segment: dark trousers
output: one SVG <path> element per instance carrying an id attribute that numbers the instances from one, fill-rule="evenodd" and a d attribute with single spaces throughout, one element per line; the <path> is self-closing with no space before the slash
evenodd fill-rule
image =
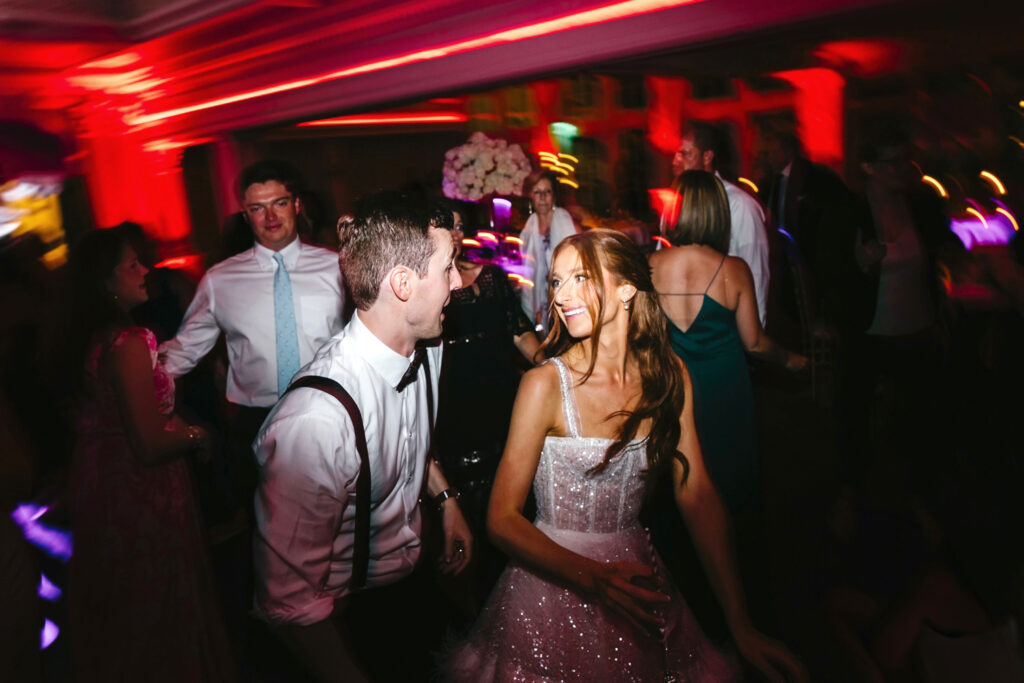
<path id="1" fill-rule="evenodd" d="M 259 474 L 252 447 L 253 442 L 272 407 L 252 407 L 233 404 L 229 408 L 226 445 L 227 456 L 233 482 L 232 488 L 235 506 L 244 508 L 249 519 L 253 518 L 253 498 L 258 482 Z"/>
<path id="2" fill-rule="evenodd" d="M 438 587 L 432 565 L 424 560 L 412 575 L 392 585 L 356 593 L 348 598 L 343 608 L 339 605 L 333 618 L 361 668 L 377 683 L 407 683 L 426 682 L 436 678 L 435 654 L 442 645 L 450 617 L 450 607 Z"/>
<path id="3" fill-rule="evenodd" d="M 252 525 L 254 518 L 254 495 L 258 482 L 259 473 L 252 448 L 252 443 L 271 409 L 229 404 L 224 450 L 230 507 L 247 525 L 242 532 L 217 545 L 213 550 L 225 620 L 236 658 L 240 665 L 239 680 L 254 680 L 251 668 L 254 648 L 260 648 L 259 639 L 253 639 L 253 625 L 249 617 L 254 593 L 254 576 L 252 550 Z"/>
<path id="4" fill-rule="evenodd" d="M 942 357 L 937 336 L 932 328 L 916 334 L 899 336 L 861 335 L 852 337 L 847 345 L 843 376 L 844 387 L 840 404 L 841 416 L 841 477 L 856 489 L 882 489 L 891 493 L 903 493 L 927 485 L 923 478 L 929 468 L 938 466 L 936 456 L 942 448 L 944 427 L 949 416 L 944 409 L 951 395 L 942 378 Z"/>

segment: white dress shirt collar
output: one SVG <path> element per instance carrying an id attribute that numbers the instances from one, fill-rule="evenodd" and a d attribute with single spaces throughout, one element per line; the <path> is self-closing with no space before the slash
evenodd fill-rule
<path id="1" fill-rule="evenodd" d="M 269 249 L 257 242 L 254 244 L 252 252 L 260 268 L 264 270 L 274 270 L 276 266 L 274 258 L 275 253 L 281 253 L 286 269 L 291 270 L 295 267 L 301 252 L 301 240 L 297 237 L 286 246 L 277 252 Z"/>
<path id="2" fill-rule="evenodd" d="M 392 387 L 397 387 L 415 355 L 407 357 L 396 352 L 379 339 L 361 320 L 358 309 L 352 316 L 349 333 L 358 346 L 365 361 Z"/>

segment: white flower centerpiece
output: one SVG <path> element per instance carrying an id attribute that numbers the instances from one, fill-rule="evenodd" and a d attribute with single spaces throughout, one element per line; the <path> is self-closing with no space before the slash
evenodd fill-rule
<path id="1" fill-rule="evenodd" d="M 491 138 L 481 132 L 475 132 L 466 143 L 446 152 L 443 170 L 443 192 L 446 197 L 463 200 L 476 201 L 490 194 L 507 195 L 521 195 L 523 182 L 532 170 L 530 161 L 518 144 L 509 145 L 506 140 Z"/>

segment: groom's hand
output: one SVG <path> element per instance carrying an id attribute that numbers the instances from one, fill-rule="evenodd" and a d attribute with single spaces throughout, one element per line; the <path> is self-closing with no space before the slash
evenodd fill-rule
<path id="1" fill-rule="evenodd" d="M 458 574 L 468 566 L 471 558 L 473 547 L 473 538 L 468 526 L 455 498 L 449 498 L 442 505 L 441 510 L 444 539 L 444 554 L 442 558 L 443 574 Z"/>

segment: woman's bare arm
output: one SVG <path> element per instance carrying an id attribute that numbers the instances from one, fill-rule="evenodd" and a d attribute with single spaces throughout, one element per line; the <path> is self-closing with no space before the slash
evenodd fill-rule
<path id="1" fill-rule="evenodd" d="M 739 290 L 736 311 L 736 319 L 738 332 L 745 349 L 750 354 L 784 366 L 792 371 L 802 369 L 807 363 L 807 357 L 790 352 L 775 343 L 765 332 L 760 322 L 753 279 L 749 266 L 741 259 L 730 256 L 727 260 L 728 276 Z"/>
<path id="2" fill-rule="evenodd" d="M 135 455 L 145 464 L 153 464 L 185 454 L 197 446 L 206 436 L 196 427 L 165 429 L 168 419 L 159 412 L 153 378 L 153 370 L 150 352 L 144 341 L 137 337 L 130 337 L 107 354 L 107 372 L 115 391 L 122 420 L 129 442 Z"/>

